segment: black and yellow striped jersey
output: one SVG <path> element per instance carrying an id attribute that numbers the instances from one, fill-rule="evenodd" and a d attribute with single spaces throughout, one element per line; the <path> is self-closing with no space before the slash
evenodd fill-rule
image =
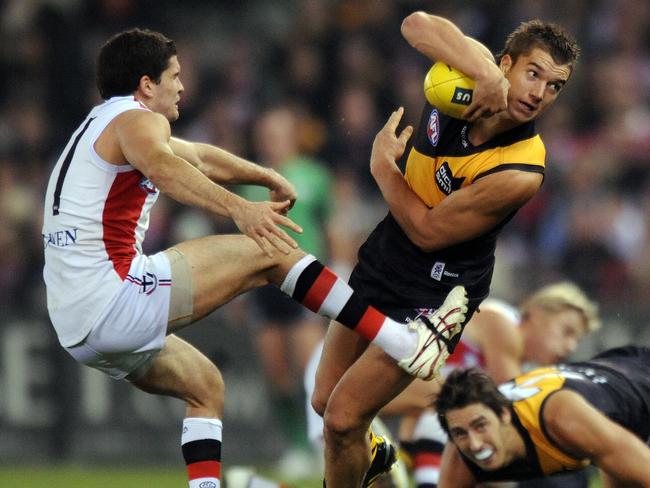
<path id="1" fill-rule="evenodd" d="M 359 251 L 359 262 L 350 281 L 376 306 L 399 307 L 437 307 L 452 287 L 462 283 L 467 289 L 470 299 L 480 300 L 488 295 L 493 268 L 497 233 L 512 218 L 514 212 L 493 229 L 471 240 L 435 252 L 424 252 L 412 243 L 390 213 L 375 229 Z M 436 206 L 454 191 L 466 187 L 484 176 L 506 170 L 517 170 L 544 173 L 545 163 L 545 148 L 531 121 L 499 134 L 484 144 L 475 147 L 469 140 L 468 133 L 471 127 L 467 121 L 448 117 L 427 104 L 424 109 L 407 158 L 405 176 L 410 187 L 430 208 Z"/>
<path id="2" fill-rule="evenodd" d="M 527 479 L 582 469 L 590 463 L 588 459 L 578 459 L 564 452 L 548 435 L 544 424 L 543 413 L 546 400 L 560 390 L 570 390 L 576 392 L 610 419 L 637 435 L 644 442 L 648 442 L 650 435 L 650 352 L 648 348 L 627 347 L 610 350 L 589 361 L 534 370 L 500 386 L 500 390 L 512 401 L 513 420 L 526 445 L 526 458 L 499 470 L 490 472 L 482 471 L 468 459 L 463 459 L 479 481 L 514 480 Z"/>

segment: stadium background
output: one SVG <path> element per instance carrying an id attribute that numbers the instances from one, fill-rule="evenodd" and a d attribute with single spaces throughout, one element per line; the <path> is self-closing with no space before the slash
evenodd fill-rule
<path id="1" fill-rule="evenodd" d="M 155 477 L 156 469 L 171 470 L 171 486 L 184 486 L 178 436 L 183 409 L 179 401 L 150 397 L 75 364 L 58 346 L 46 314 L 42 277 L 41 204 L 48 173 L 72 130 L 99 99 L 93 84 L 94 57 L 101 42 L 117 31 L 137 25 L 161 31 L 177 41 L 185 91 L 181 104 L 181 119 L 172 126 L 177 136 L 214 143 L 255 160 L 254 123 L 263 106 L 283 98 L 302 105 L 301 137 L 303 150 L 325 162 L 336 178 L 334 230 L 334 260 L 349 262 L 349 253 L 385 210 L 366 168 L 373 136 L 391 109 L 404 104 L 408 122 L 417 121 L 423 100 L 421 83 L 429 63 L 406 44 L 398 32 L 402 17 L 419 8 L 448 17 L 497 53 L 505 37 L 520 21 L 535 17 L 561 22 L 576 35 L 583 50 L 579 66 L 557 104 L 538 124 L 549 153 L 544 188 L 506 228 L 500 242 L 493 294 L 515 302 L 537 286 L 559 279 L 573 279 L 601 304 L 605 327 L 579 347 L 578 358 L 608 347 L 628 343 L 650 345 L 650 54 L 650 3 L 644 0 L 391 1 L 387 0 L 244 0 L 240 1 L 158 0 L 0 0 L 0 386 L 0 486 L 58 486 L 51 471 L 38 471 L 52 466 L 119 467 L 145 475 L 141 483 L 111 471 L 112 486 L 166 486 Z M 288 445 L 275 426 L 266 388 L 251 345 L 253 316 L 244 297 L 220 310 L 183 334 L 221 366 L 227 386 L 224 463 L 274 466 Z M 233 231 L 232 225 L 161 198 L 145 243 L 147 250 L 156 250 L 190 236 Z M 93 482 L 68 473 L 59 486 L 102 486 L 96 473 Z"/>

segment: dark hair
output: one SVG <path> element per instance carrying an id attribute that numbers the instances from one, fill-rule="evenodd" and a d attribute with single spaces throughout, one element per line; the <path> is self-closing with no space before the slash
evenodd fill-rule
<path id="1" fill-rule="evenodd" d="M 503 51 L 497 55 L 497 63 L 499 63 L 502 57 L 507 54 L 511 56 L 514 64 L 520 55 L 529 53 L 536 47 L 543 49 L 550 54 L 555 63 L 562 65 L 568 64 L 573 69 L 578 58 L 580 50 L 574 37 L 558 24 L 543 22 L 537 18 L 520 24 L 518 28 L 508 36 Z"/>
<path id="2" fill-rule="evenodd" d="M 443 384 L 435 405 L 440 423 L 449 435 L 449 429 L 446 414 L 450 410 L 463 408 L 473 404 L 483 404 L 492 410 L 500 418 L 504 408 L 511 404 L 510 400 L 501 393 L 494 382 L 487 374 L 476 368 L 458 369 L 451 372 Z"/>
<path id="3" fill-rule="evenodd" d="M 177 53 L 175 43 L 160 33 L 136 28 L 116 34 L 102 46 L 98 56 L 96 78 L 97 86 L 103 99 L 107 99 L 115 96 L 128 95 L 136 91 L 141 78 L 146 75 L 156 82 L 160 82 L 161 74 L 168 67 L 170 58 Z"/>

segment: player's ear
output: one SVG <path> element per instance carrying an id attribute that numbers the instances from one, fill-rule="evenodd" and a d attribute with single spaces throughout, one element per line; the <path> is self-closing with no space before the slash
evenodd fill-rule
<path id="1" fill-rule="evenodd" d="M 147 96 L 150 97 L 153 95 L 153 85 L 156 83 L 147 75 L 143 75 L 140 79 L 138 89 Z"/>
<path id="2" fill-rule="evenodd" d="M 512 57 L 508 54 L 505 54 L 501 57 L 499 65 L 501 69 L 504 74 L 507 74 L 511 68 L 513 63 Z"/>
<path id="3" fill-rule="evenodd" d="M 500 418 L 502 423 L 506 424 L 510 424 L 512 421 L 512 416 L 511 411 L 508 407 L 503 407 L 501 413 Z"/>

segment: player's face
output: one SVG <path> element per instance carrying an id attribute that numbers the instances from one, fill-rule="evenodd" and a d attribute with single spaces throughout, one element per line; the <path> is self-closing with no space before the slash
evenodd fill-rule
<path id="1" fill-rule="evenodd" d="M 510 413 L 506 411 L 501 416 L 497 416 L 494 411 L 482 404 L 473 404 L 463 408 L 450 410 L 446 414 L 450 435 L 450 439 L 460 451 L 483 470 L 490 471 L 498 469 L 511 461 L 512 457 L 507 446 L 507 428 L 510 424 Z"/>
<path id="2" fill-rule="evenodd" d="M 580 341 L 586 333 L 586 329 L 583 316 L 578 310 L 568 307 L 555 312 L 538 308 L 531 308 L 524 320 L 530 322 L 528 325 L 531 331 L 526 347 L 527 355 L 527 360 L 542 365 L 555 364 L 564 360 L 574 353 Z"/>
<path id="3" fill-rule="evenodd" d="M 520 55 L 514 63 L 510 55 L 505 55 L 501 61 L 501 67 L 511 85 L 508 94 L 508 106 L 507 110 L 511 118 L 516 121 L 522 123 L 533 119 L 539 115 L 550 105 L 555 101 L 571 73 L 571 68 L 569 64 L 561 65 L 557 64 L 548 52 L 539 48 L 533 48 L 530 53 Z"/>
<path id="4" fill-rule="evenodd" d="M 184 89 L 179 77 L 180 73 L 180 65 L 177 56 L 172 56 L 167 67 L 161 75 L 160 83 L 151 85 L 152 93 L 152 98 L 147 104 L 152 111 L 162 114 L 170 121 L 174 121 L 178 119 L 179 115 L 178 103 L 180 99 L 180 96 Z"/>

